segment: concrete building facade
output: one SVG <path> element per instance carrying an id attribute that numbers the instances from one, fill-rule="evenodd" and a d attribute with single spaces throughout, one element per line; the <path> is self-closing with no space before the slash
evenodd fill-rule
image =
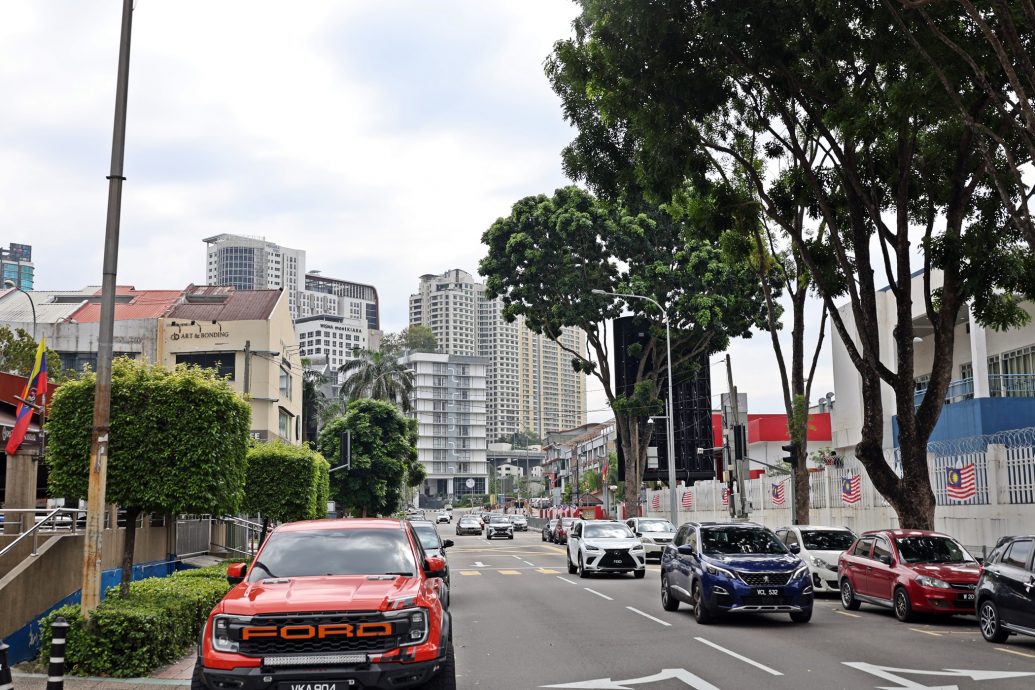
<path id="1" fill-rule="evenodd" d="M 297 293 L 305 289 L 305 251 L 287 248 L 262 238 L 224 233 L 203 239 L 207 246 L 206 279 L 208 285 L 231 286 L 238 290 L 282 289 L 287 293 L 289 310 L 293 318 L 297 312 Z"/>
<path id="2" fill-rule="evenodd" d="M 0 247 L 0 284 L 1 285 L 10 280 L 17 288 L 27 291 L 32 291 L 34 284 L 34 265 L 32 261 L 32 245 L 10 243 L 8 248 Z"/>

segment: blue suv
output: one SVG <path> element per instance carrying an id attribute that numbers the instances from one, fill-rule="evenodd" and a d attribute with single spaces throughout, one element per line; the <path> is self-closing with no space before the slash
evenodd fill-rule
<path id="1" fill-rule="evenodd" d="M 691 522 L 681 525 L 672 543 L 666 546 L 661 559 L 661 595 L 663 608 L 670 611 L 677 610 L 681 601 L 691 605 L 697 623 L 706 624 L 718 615 L 741 612 L 764 613 L 788 613 L 793 622 L 804 623 L 811 619 L 813 606 L 813 592 L 808 566 L 783 544 L 773 532 L 761 525 L 750 523 Z"/>

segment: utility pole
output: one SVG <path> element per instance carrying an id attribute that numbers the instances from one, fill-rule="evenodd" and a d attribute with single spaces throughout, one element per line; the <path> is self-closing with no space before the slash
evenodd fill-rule
<path id="1" fill-rule="evenodd" d="M 109 435 L 115 297 L 123 175 L 130 48 L 133 0 L 123 0 L 113 137 L 105 236 L 101 304 L 100 308 L 95 395 L 89 462 L 88 498 L 83 557 L 82 613 L 87 619 L 99 603 L 102 565 L 103 519 L 104 514 Z"/>
<path id="2" fill-rule="evenodd" d="M 734 459 L 736 470 L 738 498 L 739 504 L 738 517 L 746 518 L 748 514 L 747 507 L 747 498 L 745 492 L 744 477 L 746 465 L 743 455 L 736 452 L 737 443 L 734 443 Z M 737 390 L 733 383 L 730 354 L 725 356 L 730 396 L 730 402 L 733 419 L 731 426 L 734 430 L 734 438 L 736 438 L 737 428 L 740 422 Z M 746 452 L 747 439 L 745 434 L 744 444 Z"/>

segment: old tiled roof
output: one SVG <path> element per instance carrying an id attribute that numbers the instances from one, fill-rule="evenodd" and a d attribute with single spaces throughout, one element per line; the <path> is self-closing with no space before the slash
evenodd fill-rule
<path id="1" fill-rule="evenodd" d="M 283 292 L 278 289 L 254 290 L 239 290 L 225 286 L 190 286 L 185 290 L 183 299 L 170 310 L 166 317 L 181 320 L 213 321 L 268 320 Z"/>
<path id="2" fill-rule="evenodd" d="M 115 307 L 115 320 L 153 319 L 163 316 L 175 304 L 182 294 L 181 290 L 136 290 L 132 287 L 118 286 L 116 292 L 118 296 Z M 92 302 L 82 306 L 69 317 L 80 323 L 99 322 L 100 310 L 100 302 Z"/>

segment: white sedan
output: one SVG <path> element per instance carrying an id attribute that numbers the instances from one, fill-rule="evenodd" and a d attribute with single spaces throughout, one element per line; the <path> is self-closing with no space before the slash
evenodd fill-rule
<path id="1" fill-rule="evenodd" d="M 840 592 L 838 578 L 838 558 L 854 541 L 856 536 L 849 528 L 806 525 L 795 525 L 779 528 L 776 532 L 777 537 L 804 561 L 809 566 L 814 592 L 835 593 Z"/>
<path id="2" fill-rule="evenodd" d="M 633 572 L 636 578 L 644 578 L 646 571 L 646 556 L 644 546 L 627 525 L 614 521 L 589 521 L 577 520 L 567 535 L 567 558 L 568 572 L 572 574 L 577 573 L 583 578 L 592 573 L 615 572 Z"/>

